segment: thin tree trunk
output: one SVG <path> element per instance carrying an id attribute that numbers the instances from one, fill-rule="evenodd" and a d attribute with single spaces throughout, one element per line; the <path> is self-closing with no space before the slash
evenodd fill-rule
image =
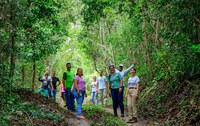
<path id="1" fill-rule="evenodd" d="M 34 91 L 35 85 L 35 80 L 36 70 L 36 66 L 35 59 L 33 63 L 33 67 L 32 80 L 32 91 Z"/>
<path id="2" fill-rule="evenodd" d="M 25 69 L 24 64 L 21 69 L 21 74 L 22 86 L 24 84 L 25 76 Z"/>
<path id="3" fill-rule="evenodd" d="M 153 78 L 152 63 L 149 49 L 149 45 L 147 36 L 146 25 L 145 14 L 145 10 L 144 5 L 142 5 L 142 9 L 143 19 L 142 27 L 143 31 L 144 40 L 146 48 L 147 53 L 146 51 L 146 53 L 148 62 L 149 70 L 151 78 L 152 80 Z"/>
<path id="4" fill-rule="evenodd" d="M 15 66 L 15 43 L 14 38 L 12 33 L 10 33 L 10 35 L 11 41 L 10 39 L 11 43 L 12 51 L 11 50 L 10 64 L 10 70 L 9 77 L 12 78 L 13 78 L 14 74 Z"/>
<path id="5" fill-rule="evenodd" d="M 111 47 L 112 53 L 112 55 L 113 59 L 112 57 L 113 63 L 116 67 L 115 57 L 114 54 L 114 50 L 112 45 L 110 45 Z"/>
<path id="6" fill-rule="evenodd" d="M 159 27 L 159 19 L 157 19 L 156 24 L 156 32 L 155 30 L 156 34 L 155 32 L 156 36 L 155 34 L 155 40 L 158 45 L 160 45 L 158 40 L 159 38 L 158 39 L 159 35 L 158 33 Z"/>

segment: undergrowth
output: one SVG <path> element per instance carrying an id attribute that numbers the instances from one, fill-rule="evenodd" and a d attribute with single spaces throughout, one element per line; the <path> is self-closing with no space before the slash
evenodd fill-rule
<path id="1" fill-rule="evenodd" d="M 99 106 L 83 105 L 83 111 L 86 117 L 89 118 L 90 118 L 90 124 L 93 126 L 125 126 L 126 124 L 125 122 L 118 117 L 115 117 L 111 114 L 107 112 L 100 106 Z"/>

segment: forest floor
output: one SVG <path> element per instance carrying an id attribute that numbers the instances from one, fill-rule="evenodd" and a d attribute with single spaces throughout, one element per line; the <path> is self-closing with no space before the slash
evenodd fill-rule
<path id="1" fill-rule="evenodd" d="M 3 117 L 3 120 L 0 119 L 0 125 L 4 126 L 11 125 L 30 125 L 47 126 L 51 125 L 56 126 L 85 126 L 108 125 L 113 126 L 111 125 L 118 126 L 124 125 L 131 126 L 147 126 L 144 121 L 139 119 L 140 120 L 136 123 L 126 123 L 128 119 L 128 117 L 120 118 L 122 117 L 114 117 L 112 107 L 94 106 L 90 104 L 90 97 L 85 98 L 83 108 L 83 115 L 87 118 L 83 119 L 78 119 L 76 116 L 76 112 L 74 112 L 68 111 L 66 107 L 64 107 L 64 103 L 60 97 L 59 93 L 56 100 L 56 102 L 41 95 L 25 89 L 18 89 L 15 91 L 13 91 L 11 95 L 4 96 L 0 96 L 2 98 L 2 102 L 0 105 L 0 107 L 4 108 L 2 112 L 1 117 Z M 16 96 L 16 98 L 13 97 Z"/>
<path id="2" fill-rule="evenodd" d="M 125 117 L 120 117 L 125 123 L 126 121 L 127 126 L 147 126 L 144 120 L 140 119 L 138 119 L 138 122 L 132 123 L 127 123 L 127 122 L 129 119 L 129 117 L 125 115 Z M 105 110 L 106 111 L 112 114 L 113 114 L 113 109 L 109 107 L 104 108 Z M 117 110 L 119 115 L 121 115 L 119 113 L 121 113 L 119 107 L 118 110 Z"/>

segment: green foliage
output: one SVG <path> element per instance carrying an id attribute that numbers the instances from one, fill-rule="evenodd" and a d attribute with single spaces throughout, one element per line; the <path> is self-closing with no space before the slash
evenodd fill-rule
<path id="1" fill-rule="evenodd" d="M 115 66 L 122 63 L 127 67 L 132 63 L 132 59 L 136 58 L 138 62 L 136 66 L 137 74 L 141 78 L 140 95 L 140 99 L 138 102 L 139 115 L 143 117 L 166 120 L 166 122 L 173 125 L 175 119 L 176 124 L 182 124 L 181 121 L 185 123 L 194 123 L 191 118 L 185 121 L 183 116 L 188 114 L 185 111 L 196 111 L 196 108 L 192 109 L 185 103 L 179 105 L 180 109 L 178 110 L 173 108 L 181 99 L 176 98 L 190 95 L 193 99 L 199 91 L 194 87 L 190 93 L 186 91 L 190 88 L 188 81 L 193 81 L 189 84 L 195 86 L 200 81 L 195 77 L 199 76 L 200 69 L 199 48 L 199 22 L 198 13 L 200 2 L 197 0 L 193 1 L 185 0 L 187 1 L 175 0 L 170 1 L 160 0 L 155 2 L 141 1 L 117 1 L 119 2 L 111 1 L 105 4 L 106 1 L 91 3 L 83 0 L 83 4 L 87 7 L 83 9 L 85 25 L 85 30 L 83 30 L 80 39 L 85 41 L 80 41 L 89 53 L 90 56 L 95 58 L 94 62 L 97 62 L 97 68 L 103 65 L 102 57 L 109 57 Z M 167 113 L 171 113 L 171 109 L 177 112 L 185 112 L 185 114 L 178 115 L 178 119 L 172 118 L 177 115 L 170 115 L 171 123 L 167 118 Z M 198 114 L 193 114 L 196 121 Z M 183 99 L 181 101 L 187 102 L 189 100 Z M 196 102 L 192 104 L 196 107 Z M 128 78 L 127 76 L 125 79 L 125 83 Z M 92 48 L 88 47 L 90 44 Z"/>
<path id="2" fill-rule="evenodd" d="M 0 97 L 2 102 L 0 104 L 0 109 L 1 107 L 0 114 L 1 112 L 0 119 L 1 125 L 7 126 L 8 125 L 43 125 L 39 123 L 54 121 L 55 125 L 56 125 L 59 123 L 64 125 L 66 122 L 63 121 L 65 117 L 62 113 L 57 112 L 56 110 L 58 106 L 54 106 L 54 108 L 50 108 L 48 105 L 44 104 L 41 102 L 35 104 L 36 101 L 26 101 L 22 100 L 21 96 L 20 96 L 15 92 L 11 94 L 5 93 L 1 94 Z M 31 96 L 33 100 L 41 101 L 39 100 L 40 99 L 35 99 L 36 95 L 35 94 Z M 30 97 L 28 96 L 22 96 L 27 100 L 32 100 L 28 98 Z M 23 92 L 25 91 L 23 89 L 19 89 Z M 42 100 L 43 97 L 41 95 L 41 100 Z M 44 123 L 45 125 L 47 124 L 45 123 Z M 53 104 L 55 103 L 50 103 Z"/>
<path id="3" fill-rule="evenodd" d="M 115 117 L 111 114 L 107 112 L 100 106 L 93 106 L 89 105 L 85 104 L 87 105 L 83 105 L 83 110 L 85 113 L 87 118 L 90 118 L 91 120 L 90 124 L 92 125 L 99 126 L 103 125 L 108 126 L 119 126 L 123 125 L 125 126 L 126 124 L 125 122 L 119 119 L 119 117 Z"/>

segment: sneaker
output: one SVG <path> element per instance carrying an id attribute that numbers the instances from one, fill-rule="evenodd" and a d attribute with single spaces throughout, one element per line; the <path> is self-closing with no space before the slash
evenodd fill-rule
<path id="1" fill-rule="evenodd" d="M 117 117 L 118 116 L 117 113 L 114 113 L 114 117 Z"/>
<path id="2" fill-rule="evenodd" d="M 85 117 L 81 115 L 79 116 L 77 116 L 77 118 L 82 119 L 86 118 Z"/>
<path id="3" fill-rule="evenodd" d="M 121 117 L 125 117 L 125 114 L 121 114 Z"/>

